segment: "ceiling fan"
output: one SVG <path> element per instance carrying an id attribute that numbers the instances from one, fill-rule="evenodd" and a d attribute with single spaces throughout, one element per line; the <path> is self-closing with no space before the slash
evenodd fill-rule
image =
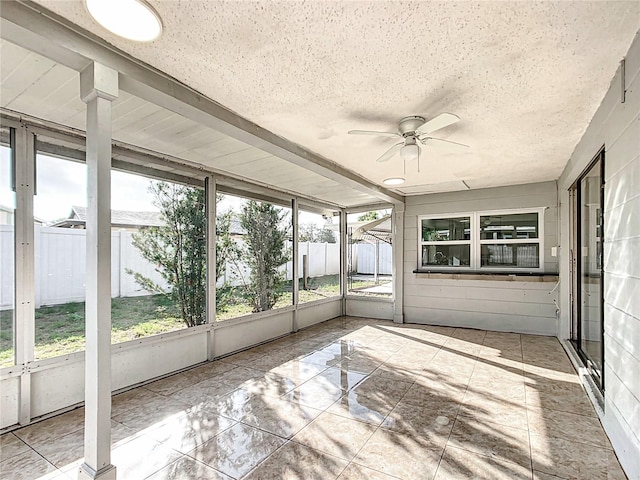
<path id="1" fill-rule="evenodd" d="M 467 145 L 438 138 L 430 137 L 431 133 L 460 121 L 459 116 L 449 113 L 443 113 L 428 121 L 423 117 L 419 116 L 409 116 L 401 119 L 398 126 L 398 133 L 390 132 L 382 132 L 362 130 L 350 130 L 347 134 L 368 135 L 382 136 L 402 139 L 404 140 L 394 145 L 378 158 L 376 162 L 386 162 L 399 152 L 404 161 L 418 159 L 420 154 L 420 147 L 418 143 L 426 146 L 438 144 L 446 148 L 451 151 L 461 151 L 469 147 Z"/>

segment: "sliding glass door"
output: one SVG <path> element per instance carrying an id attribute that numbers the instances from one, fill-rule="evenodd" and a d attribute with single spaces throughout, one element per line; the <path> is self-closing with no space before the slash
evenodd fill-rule
<path id="1" fill-rule="evenodd" d="M 604 310 L 603 293 L 603 247 L 604 151 L 602 151 L 573 187 L 574 209 L 575 218 L 574 227 L 573 272 L 574 298 L 574 341 L 582 360 L 601 390 L 604 390 L 603 373 L 604 364 L 603 323 Z"/>

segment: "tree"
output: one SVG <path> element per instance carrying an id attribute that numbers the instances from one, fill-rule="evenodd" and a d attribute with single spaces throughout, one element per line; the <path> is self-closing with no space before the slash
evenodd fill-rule
<path id="1" fill-rule="evenodd" d="M 377 211 L 370 211 L 361 215 L 356 219 L 359 221 L 371 221 L 379 219 L 379 215 Z"/>
<path id="2" fill-rule="evenodd" d="M 136 282 L 146 290 L 170 295 L 179 307 L 182 319 L 189 328 L 206 322 L 206 230 L 205 197 L 202 189 L 163 182 L 152 182 L 149 188 L 154 197 L 154 205 L 159 208 L 164 225 L 157 227 L 149 227 L 133 235 L 133 244 L 145 259 L 156 265 L 157 270 L 170 287 L 170 291 L 166 292 L 162 287 L 140 273 L 126 270 L 135 277 Z M 216 258 L 216 279 L 222 270 L 225 262 L 224 255 L 218 254 Z M 222 219 L 222 225 L 217 227 L 222 231 L 221 238 L 224 239 L 224 230 L 228 231 L 229 224 Z M 221 298 L 218 307 L 223 309 L 224 303 Z"/>
<path id="3" fill-rule="evenodd" d="M 249 281 L 244 284 L 244 294 L 247 300 L 252 304 L 254 312 L 270 310 L 282 295 L 282 287 L 284 283 L 284 275 L 277 269 L 288 261 L 288 255 L 286 250 L 287 228 L 282 226 L 286 212 L 267 203 L 252 201 L 247 201 L 239 215 L 240 224 L 246 233 L 244 237 L 244 244 L 241 248 L 241 256 L 250 269 Z"/>
<path id="4" fill-rule="evenodd" d="M 334 232 L 326 228 L 320 228 L 313 224 L 303 224 L 299 226 L 299 241 L 302 242 L 333 243 L 336 243 Z"/>

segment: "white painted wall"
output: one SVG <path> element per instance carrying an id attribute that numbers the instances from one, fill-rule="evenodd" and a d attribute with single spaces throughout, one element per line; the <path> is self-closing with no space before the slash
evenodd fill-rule
<path id="1" fill-rule="evenodd" d="M 599 411 L 603 425 L 629 478 L 640 479 L 640 300 L 640 187 L 640 33 L 635 39 L 626 57 L 625 102 L 621 103 L 622 91 L 622 77 L 620 68 L 612 81 L 610 87 L 581 140 L 575 149 L 558 183 L 561 205 L 562 237 L 561 287 L 562 308 L 559 337 L 565 339 L 570 338 L 570 316 L 569 293 L 570 284 L 569 255 L 569 201 L 568 190 L 588 165 L 601 147 L 605 145 L 604 266 L 604 324 L 605 332 L 604 411 Z"/>
<path id="2" fill-rule="evenodd" d="M 456 326 L 547 335 L 556 335 L 556 314 L 557 290 L 555 277 L 540 278 L 498 277 L 494 276 L 489 279 L 440 274 L 417 274 L 412 272 L 418 267 L 418 215 L 443 214 L 478 211 L 544 207 L 544 272 L 558 272 L 557 258 L 551 256 L 551 248 L 558 245 L 557 191 L 555 181 L 533 184 L 407 197 L 405 216 L 404 261 L 404 314 L 405 322 Z"/>

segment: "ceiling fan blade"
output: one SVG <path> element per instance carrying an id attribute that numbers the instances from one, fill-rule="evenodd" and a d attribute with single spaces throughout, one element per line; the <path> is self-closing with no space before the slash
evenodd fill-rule
<path id="1" fill-rule="evenodd" d="M 423 145 L 436 145 L 453 152 L 458 152 L 465 151 L 469 146 L 467 145 L 447 140 L 430 137 L 427 137 L 420 140 Z"/>
<path id="2" fill-rule="evenodd" d="M 385 132 L 370 131 L 364 130 L 350 130 L 347 134 L 366 135 L 384 136 L 389 137 L 400 137 L 399 133 Z"/>
<path id="3" fill-rule="evenodd" d="M 404 146 L 404 142 L 399 142 L 401 143 L 396 144 L 393 146 L 383 154 L 375 161 L 379 162 L 383 162 L 387 161 L 392 157 Z"/>
<path id="4" fill-rule="evenodd" d="M 438 130 L 460 121 L 460 118 L 456 115 L 449 113 L 443 113 L 432 119 L 426 122 L 417 129 L 416 130 L 416 134 L 421 134 L 430 133 Z"/>

